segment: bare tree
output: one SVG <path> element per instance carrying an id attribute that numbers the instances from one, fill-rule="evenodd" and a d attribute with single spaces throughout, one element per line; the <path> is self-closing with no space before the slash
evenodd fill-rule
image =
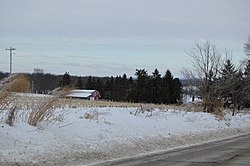
<path id="1" fill-rule="evenodd" d="M 246 55 L 250 57 L 250 37 L 249 35 L 248 40 L 245 44 L 244 42 L 244 50 L 246 54 Z"/>
<path id="2" fill-rule="evenodd" d="M 192 58 L 191 63 L 193 67 L 193 70 L 191 71 L 186 70 L 184 73 L 186 77 L 187 76 L 197 84 L 201 94 L 203 98 L 203 105 L 204 111 L 209 112 L 214 112 L 215 110 L 217 99 L 216 88 L 215 83 L 217 79 L 218 73 L 219 75 L 219 70 L 221 67 L 221 55 L 217 50 L 214 44 L 213 46 L 209 41 L 207 41 L 203 44 L 201 44 L 197 43 L 193 49 L 189 52 L 186 53 Z"/>
<path id="3" fill-rule="evenodd" d="M 244 106 L 248 107 L 249 109 L 250 105 L 250 84 L 249 86 L 250 78 L 250 36 L 249 34 L 248 40 L 245 44 L 244 42 L 244 49 L 245 53 L 248 57 L 246 58 L 245 63 L 243 78 L 243 89 L 242 87 L 243 92 L 244 96 L 243 94 L 243 99 L 242 101 L 244 102 Z"/>

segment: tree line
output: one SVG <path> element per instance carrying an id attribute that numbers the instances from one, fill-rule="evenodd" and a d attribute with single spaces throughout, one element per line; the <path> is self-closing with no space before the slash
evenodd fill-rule
<path id="1" fill-rule="evenodd" d="M 216 106 L 219 106 L 221 102 L 224 104 L 224 107 L 229 107 L 234 110 L 239 109 L 245 107 L 250 108 L 250 36 L 247 41 L 244 45 L 244 50 L 246 54 L 246 57 L 239 66 L 235 65 L 232 60 L 232 56 L 228 55 L 229 52 L 221 53 L 217 50 L 215 46 L 208 41 L 202 44 L 196 44 L 194 48 L 188 53 L 191 58 L 191 64 L 193 64 L 193 68 L 190 70 L 186 70 L 182 73 L 190 80 L 191 84 L 197 85 L 198 89 L 198 94 L 202 96 L 203 106 L 204 111 L 209 112 L 214 112 L 218 110 Z"/>
<path id="2" fill-rule="evenodd" d="M 145 69 L 136 69 L 135 75 L 137 79 L 133 79 L 131 76 L 129 79 L 125 73 L 123 76 L 110 77 L 105 83 L 99 79 L 95 79 L 90 76 L 86 84 L 86 89 L 95 89 L 99 91 L 104 99 L 116 101 L 137 102 L 149 103 L 164 104 L 171 104 L 180 102 L 182 90 L 182 86 L 180 81 L 178 78 L 174 78 L 170 70 L 167 70 L 163 77 L 162 77 L 157 68 L 150 76 Z"/>
<path id="3" fill-rule="evenodd" d="M 146 69 L 136 69 L 135 74 L 136 78 L 129 77 L 129 79 L 125 73 L 123 76 L 99 77 L 92 77 L 94 76 L 85 77 L 71 76 L 69 72 L 66 71 L 64 75 L 54 75 L 48 73 L 44 74 L 42 69 L 35 69 L 32 74 L 26 74 L 29 80 L 31 92 L 36 93 L 47 94 L 59 87 L 68 87 L 76 89 L 93 89 L 99 91 L 102 99 L 106 100 L 128 102 L 156 103 L 159 104 L 171 104 L 180 102 L 182 90 L 182 86 L 180 81 L 178 78 L 174 78 L 170 70 L 167 70 L 162 77 L 157 68 L 150 76 Z M 8 73 L 0 73 L 0 79 L 8 76 Z"/>

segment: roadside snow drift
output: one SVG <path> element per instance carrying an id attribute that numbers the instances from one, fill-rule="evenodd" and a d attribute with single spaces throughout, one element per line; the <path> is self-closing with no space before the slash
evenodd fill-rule
<path id="1" fill-rule="evenodd" d="M 214 115 L 200 112 L 190 112 L 174 110 L 163 110 L 155 109 L 150 112 L 136 112 L 138 108 L 128 108 L 92 107 L 90 108 L 67 108 L 57 109 L 58 116 L 55 116 L 56 120 L 52 121 L 45 121 L 41 123 L 36 127 L 31 126 L 21 120 L 27 110 L 20 110 L 18 114 L 20 120 L 16 120 L 13 127 L 6 125 L 2 119 L 0 130 L 0 164 L 11 165 L 15 164 L 24 165 L 80 165 L 137 155 L 171 149 L 178 147 L 220 139 L 237 135 L 249 133 L 250 123 L 250 114 L 238 114 L 234 117 L 227 113 L 223 119 L 216 118 Z"/>

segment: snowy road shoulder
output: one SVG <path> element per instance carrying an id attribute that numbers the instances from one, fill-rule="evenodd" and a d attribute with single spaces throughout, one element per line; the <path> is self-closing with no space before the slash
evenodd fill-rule
<path id="1" fill-rule="evenodd" d="M 126 108 L 94 107 L 92 108 L 68 108 L 64 116 L 58 119 L 56 123 L 43 122 L 37 127 L 33 127 L 21 121 L 15 122 L 13 128 L 3 123 L 0 129 L 0 163 L 17 163 L 33 165 L 72 165 L 83 164 L 126 157 L 158 151 L 176 148 L 177 147 L 190 145 L 234 136 L 242 134 L 250 133 L 250 114 L 238 114 L 235 116 L 225 115 L 224 119 L 217 119 L 214 115 L 200 112 L 190 112 L 174 110 L 164 110 L 154 109 L 150 114 L 147 112 L 135 114 L 138 108 Z M 60 112 L 61 110 L 55 110 Z"/>

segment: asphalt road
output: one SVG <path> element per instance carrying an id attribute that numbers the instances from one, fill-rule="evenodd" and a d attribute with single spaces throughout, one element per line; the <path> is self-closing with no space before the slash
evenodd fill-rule
<path id="1" fill-rule="evenodd" d="M 102 163 L 96 164 L 96 166 L 201 166 L 218 166 L 216 165 L 223 166 L 250 166 L 250 135 L 243 135 L 245 136 L 234 137 L 234 138 L 217 141 L 195 146 L 177 149 L 175 150 L 164 152 L 156 154 L 146 155 L 138 157 L 106 162 Z"/>

